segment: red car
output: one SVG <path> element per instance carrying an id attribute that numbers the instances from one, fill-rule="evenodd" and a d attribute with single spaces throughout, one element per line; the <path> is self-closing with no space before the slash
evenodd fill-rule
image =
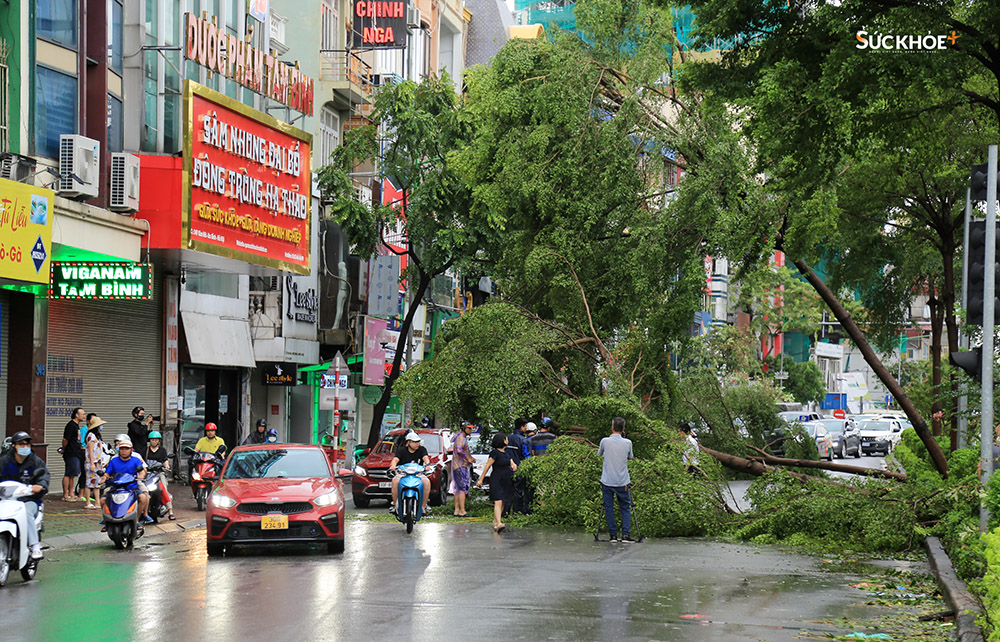
<path id="1" fill-rule="evenodd" d="M 353 472 L 352 492 L 355 508 L 367 508 L 372 499 L 383 499 L 391 502 L 391 488 L 392 478 L 387 471 L 396 450 L 405 444 L 404 437 L 409 430 L 399 429 L 387 433 L 372 452 L 365 457 L 355 468 Z M 428 475 L 431 487 L 429 502 L 430 506 L 440 506 L 447 501 L 448 493 L 450 462 L 451 454 L 449 453 L 451 433 L 447 431 L 428 429 L 415 430 L 422 439 L 422 445 L 427 449 L 432 471 Z"/>
<path id="2" fill-rule="evenodd" d="M 291 444 L 264 444 L 238 447 L 229 454 L 218 483 L 210 496 L 206 515 L 208 556 L 220 555 L 225 547 L 238 544 L 287 543 L 326 543 L 329 553 L 341 553 L 344 549 L 344 500 L 342 484 L 334 474 L 328 458 L 319 446 Z"/>

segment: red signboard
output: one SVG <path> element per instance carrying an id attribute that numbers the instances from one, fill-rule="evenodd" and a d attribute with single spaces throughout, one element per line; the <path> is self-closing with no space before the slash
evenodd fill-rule
<path id="1" fill-rule="evenodd" d="M 842 419 L 846 418 L 846 414 L 844 410 L 840 409 L 836 409 L 833 413 L 833 416 L 838 419 Z"/>
<path id="2" fill-rule="evenodd" d="M 405 48 L 407 41 L 407 0 L 352 0 L 351 4 L 353 11 L 352 27 L 353 31 L 352 49 Z"/>
<path id="3" fill-rule="evenodd" d="M 311 178 L 310 155 L 312 136 L 196 83 L 185 81 L 185 99 L 187 126 L 184 148 L 184 171 L 183 238 L 187 248 L 307 275 L 310 269 L 310 198 Z"/>

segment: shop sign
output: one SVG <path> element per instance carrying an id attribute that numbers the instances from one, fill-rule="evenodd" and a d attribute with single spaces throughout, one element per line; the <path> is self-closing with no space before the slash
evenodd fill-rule
<path id="1" fill-rule="evenodd" d="M 52 261 L 51 266 L 50 284 L 48 296 L 54 299 L 148 300 L 152 298 L 152 265 L 147 263 L 85 262 L 66 262 Z"/>
<path id="2" fill-rule="evenodd" d="M 297 365 L 293 363 L 263 363 L 259 365 L 262 375 L 262 384 L 274 386 L 292 386 L 296 385 L 297 379 Z"/>
<path id="3" fill-rule="evenodd" d="M 321 378 L 320 387 L 324 389 L 332 388 L 336 387 L 344 389 L 349 388 L 349 374 L 345 372 L 339 375 L 339 384 L 335 385 L 336 376 L 324 373 Z"/>
<path id="4" fill-rule="evenodd" d="M 49 277 L 54 195 L 54 191 L 0 178 L 0 277 L 35 283 L 47 284 Z"/>
<path id="5" fill-rule="evenodd" d="M 295 67 L 286 64 L 267 52 L 257 49 L 242 39 L 217 26 L 211 21 L 189 12 L 186 17 L 186 42 L 185 53 L 187 58 L 239 84 L 309 116 L 313 116 L 314 80 Z"/>
<path id="6" fill-rule="evenodd" d="M 319 300 L 314 287 L 300 292 L 298 282 L 291 276 L 286 276 L 285 283 L 287 296 L 286 315 L 288 319 L 308 323 L 316 323 L 316 313 L 319 307 Z"/>
<path id="7" fill-rule="evenodd" d="M 370 49 L 405 48 L 407 43 L 407 2 L 403 0 L 354 0 L 352 4 L 353 10 L 353 49 Z"/>
<path id="8" fill-rule="evenodd" d="M 386 320 L 371 318 L 365 318 L 365 345 L 363 361 L 363 384 L 368 385 L 380 386 L 384 384 L 385 372 L 385 350 L 380 341 L 380 334 L 385 335 L 386 325 Z"/>
<path id="9" fill-rule="evenodd" d="M 190 81 L 185 81 L 185 111 L 187 118 L 184 147 L 183 236 L 187 248 L 300 274 L 308 274 L 310 270 L 310 189 L 311 185 L 310 148 L 312 136 L 217 92 Z"/>

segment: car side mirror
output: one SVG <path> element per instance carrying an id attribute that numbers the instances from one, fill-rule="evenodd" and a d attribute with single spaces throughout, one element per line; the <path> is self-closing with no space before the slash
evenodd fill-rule
<path id="1" fill-rule="evenodd" d="M 361 455 L 363 457 L 367 457 L 371 452 L 371 447 L 367 447 L 362 450 Z"/>
<path id="2" fill-rule="evenodd" d="M 347 479 L 353 477 L 353 471 L 347 468 L 343 468 L 338 470 L 335 476 L 338 479 Z"/>

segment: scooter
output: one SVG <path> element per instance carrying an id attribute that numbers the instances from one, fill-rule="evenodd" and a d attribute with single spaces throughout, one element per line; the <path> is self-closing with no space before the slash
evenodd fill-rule
<path id="1" fill-rule="evenodd" d="M 39 560 L 32 559 L 27 543 L 26 530 L 28 516 L 24 503 L 19 498 L 33 494 L 30 486 L 14 481 L 0 482 L 0 588 L 6 584 L 12 567 L 20 571 L 23 579 L 27 581 L 34 579 Z M 39 533 L 42 529 L 43 513 L 41 507 L 34 522 Z"/>
<path id="2" fill-rule="evenodd" d="M 406 533 L 412 533 L 414 524 L 420 520 L 423 515 L 423 482 L 419 475 L 425 468 L 418 463 L 408 463 L 397 467 L 397 474 L 403 475 L 399 482 L 395 516 L 401 522 L 406 525 Z"/>
<path id="3" fill-rule="evenodd" d="M 159 462 L 149 463 L 147 475 L 145 481 L 150 497 L 148 510 L 148 514 L 155 522 L 162 518 L 167 516 L 168 512 L 166 504 L 169 500 L 163 483 L 164 465 Z"/>
<path id="4" fill-rule="evenodd" d="M 108 536 L 118 550 L 132 549 L 135 539 L 142 536 L 144 532 L 139 520 L 139 493 L 138 488 L 128 488 L 137 480 L 135 476 L 128 474 L 122 474 L 115 480 L 108 480 L 107 485 L 110 490 L 107 494 L 104 506 L 104 520 Z"/>
<path id="5" fill-rule="evenodd" d="M 190 482 L 198 511 L 206 510 L 207 502 L 214 482 L 218 481 L 223 463 L 223 457 L 225 453 L 225 447 L 221 445 L 217 453 L 199 452 L 190 447 L 185 447 L 184 452 L 192 456 L 191 461 L 192 472 Z"/>

